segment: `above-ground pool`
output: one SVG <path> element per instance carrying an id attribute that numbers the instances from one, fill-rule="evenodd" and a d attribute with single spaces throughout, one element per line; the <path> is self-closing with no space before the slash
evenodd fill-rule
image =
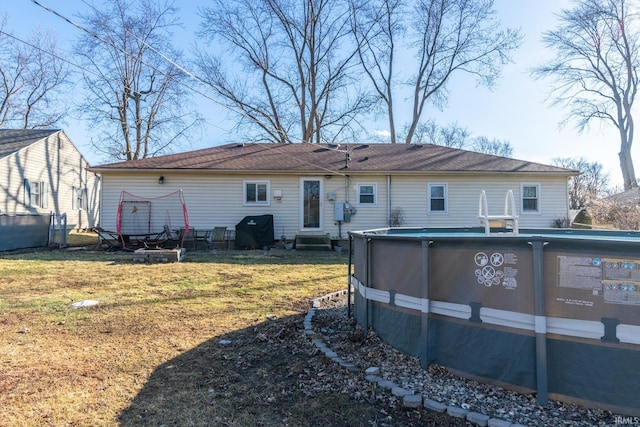
<path id="1" fill-rule="evenodd" d="M 629 415 L 640 415 L 640 232 L 627 232 L 561 229 L 520 229 L 518 235 L 506 232 L 487 235 L 479 228 L 459 229 L 384 229 L 349 233 L 351 247 L 350 282 L 354 290 L 354 317 L 361 326 L 374 329 L 381 338 L 398 349 L 419 357 L 424 367 L 431 363 L 442 365 L 461 375 L 525 392 L 537 393 L 538 402 L 543 405 L 551 398 L 602 408 Z"/>

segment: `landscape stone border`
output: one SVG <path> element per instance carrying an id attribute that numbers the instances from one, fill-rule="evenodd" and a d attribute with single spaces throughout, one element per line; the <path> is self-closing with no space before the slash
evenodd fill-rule
<path id="1" fill-rule="evenodd" d="M 416 395 L 413 391 L 407 390 L 390 381 L 386 380 L 379 376 L 381 370 L 375 366 L 365 369 L 365 379 L 373 385 L 402 399 L 403 407 L 414 409 L 422 407 L 428 410 L 440 413 L 446 412 L 449 416 L 464 419 L 469 422 L 482 427 L 527 427 L 523 425 L 496 418 L 459 407 L 446 405 L 421 395 Z M 315 313 L 322 306 L 322 302 L 344 297 L 349 292 L 345 289 L 313 299 L 311 303 L 312 307 L 307 313 L 303 321 L 304 333 L 312 338 L 312 344 L 328 358 L 353 373 L 359 373 L 360 369 L 353 364 L 342 359 L 320 338 L 315 337 L 316 333 L 313 329 L 312 322 Z"/>

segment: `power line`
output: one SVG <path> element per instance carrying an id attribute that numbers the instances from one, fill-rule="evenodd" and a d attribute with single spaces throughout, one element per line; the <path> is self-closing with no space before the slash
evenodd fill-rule
<path id="1" fill-rule="evenodd" d="M 153 65 L 149 64 L 144 61 L 134 57 L 130 53 L 111 42 L 105 39 L 98 34 L 75 22 L 61 14 L 55 10 L 46 6 L 35 0 L 30 0 L 36 5 L 51 13 L 73 26 L 123 54 L 141 62 L 144 65 L 166 77 L 171 77 Z M 129 34 L 135 38 L 163 59 L 197 82 L 206 86 L 209 84 L 155 48 L 126 29 L 123 29 Z M 243 114 L 218 101 L 207 94 L 179 80 L 175 80 L 181 85 L 193 92 L 198 94 L 211 101 L 239 115 Z M 335 174 L 344 175 L 343 173 L 309 162 L 288 154 L 281 153 L 279 154 L 322 169 Z M 104 77 L 95 72 L 73 63 L 64 61 L 84 71 L 86 71 L 102 78 Z M 225 132 L 229 131 L 215 124 L 211 123 L 211 125 Z M 262 144 L 262 146 L 268 149 L 273 149 L 267 144 Z M 275 129 L 277 133 L 285 134 L 281 129 Z M 278 146 L 274 144 L 274 149 Z"/>
<path id="2" fill-rule="evenodd" d="M 111 42 L 105 39 L 98 34 L 75 22 L 53 9 L 46 6 L 35 0 L 31 0 L 33 3 L 63 20 L 69 24 L 95 38 L 101 42 L 137 61 L 166 77 L 171 78 L 167 73 L 158 69 L 153 65 L 148 63 L 143 60 L 138 58 Z M 138 37 L 138 36 L 124 28 L 122 29 L 135 38 L 139 42 L 143 44 L 166 61 L 177 68 L 186 75 L 202 85 L 208 86 L 208 83 L 173 60 L 168 57 L 168 56 Z M 218 105 L 240 116 L 245 116 L 242 112 L 213 98 L 207 94 L 191 86 L 180 80 L 176 80 L 176 82 L 191 91 L 200 95 Z M 287 136 L 285 132 L 280 129 L 274 129 L 274 132 L 283 136 Z M 212 123 L 213 126 L 226 132 L 230 131 Z M 88 4 L 84 0 L 82 1 L 90 7 L 93 7 Z"/>
<path id="3" fill-rule="evenodd" d="M 153 65 L 135 57 L 130 53 L 111 42 L 105 39 L 98 34 L 75 22 L 61 14 L 55 10 L 46 6 L 35 0 L 31 0 L 34 4 L 55 15 L 69 24 L 84 32 L 123 54 L 133 59 L 138 60 L 144 65 L 164 76 L 168 78 L 173 78 L 165 72 L 159 69 Z M 125 29 L 129 33 L 156 53 L 190 77 L 203 84 L 207 84 L 173 61 L 169 60 L 167 56 L 162 54 L 157 50 L 146 43 Z M 191 91 L 198 94 L 211 101 L 225 108 L 230 108 L 221 103 L 207 94 L 191 86 L 180 80 L 176 80 L 176 82 Z M 71 64 L 83 71 L 90 71 L 76 64 Z M 213 125 L 223 131 L 228 132 L 228 130 L 217 125 Z M 102 78 L 105 77 L 95 72 L 91 71 L 91 73 Z M 111 81 L 116 82 L 116 80 Z"/>

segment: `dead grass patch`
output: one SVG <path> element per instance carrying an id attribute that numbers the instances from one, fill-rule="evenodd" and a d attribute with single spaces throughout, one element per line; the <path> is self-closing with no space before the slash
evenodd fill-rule
<path id="1" fill-rule="evenodd" d="M 238 425 L 248 425 L 252 417 L 266 425 L 276 425 L 273 416 L 261 415 L 259 391 L 247 386 L 247 382 L 238 383 L 242 390 L 211 388 L 205 384 L 220 375 L 215 356 L 220 356 L 214 345 L 218 338 L 233 334 L 240 344 L 244 333 L 272 318 L 278 319 L 305 314 L 311 298 L 346 287 L 346 257 L 331 253 L 302 254 L 289 251 L 285 256 L 263 255 L 261 251 L 213 255 L 197 254 L 180 263 L 144 265 L 133 264 L 131 254 L 59 250 L 0 255 L 0 367 L 0 425 L 24 426 L 63 425 L 159 425 L 173 419 L 163 409 L 184 401 L 180 425 L 215 425 L 216 415 Z M 227 414 L 233 407 L 238 392 L 256 399 L 255 415 L 250 411 Z M 88 299 L 100 301 L 97 306 L 73 309 L 71 303 Z M 237 351 L 255 351 L 256 342 L 247 340 L 246 347 Z M 257 378 L 270 374 L 268 370 L 252 372 Z M 154 398 L 142 398 L 155 393 Z M 141 400 L 145 407 L 136 406 Z"/>

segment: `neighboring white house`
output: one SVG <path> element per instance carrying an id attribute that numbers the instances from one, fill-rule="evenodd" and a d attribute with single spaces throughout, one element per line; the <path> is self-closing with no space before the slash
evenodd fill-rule
<path id="1" fill-rule="evenodd" d="M 511 189 L 515 197 L 520 227 L 551 227 L 555 220 L 569 217 L 567 181 L 578 171 L 429 144 L 335 144 L 231 144 L 178 154 L 101 165 L 89 169 L 101 175 L 102 182 L 100 224 L 103 229 L 115 230 L 118 205 L 122 190 L 151 199 L 182 188 L 188 212 L 190 226 L 197 229 L 221 226 L 232 228 L 246 216 L 272 214 L 274 218 L 274 237 L 277 241 L 283 233 L 289 239 L 301 234 L 328 234 L 333 238 L 346 238 L 348 231 L 387 227 L 396 208 L 402 208 L 404 222 L 400 225 L 410 227 L 478 227 L 478 196 L 485 189 L 491 214 L 502 214 L 506 192 Z"/>
<path id="2" fill-rule="evenodd" d="M 9 215 L 30 213 L 35 214 L 48 214 L 52 212 L 59 215 L 67 213 L 68 228 L 91 228 L 97 224 L 99 189 L 99 180 L 95 173 L 88 171 L 89 164 L 62 130 L 0 129 L 0 213 Z"/>

